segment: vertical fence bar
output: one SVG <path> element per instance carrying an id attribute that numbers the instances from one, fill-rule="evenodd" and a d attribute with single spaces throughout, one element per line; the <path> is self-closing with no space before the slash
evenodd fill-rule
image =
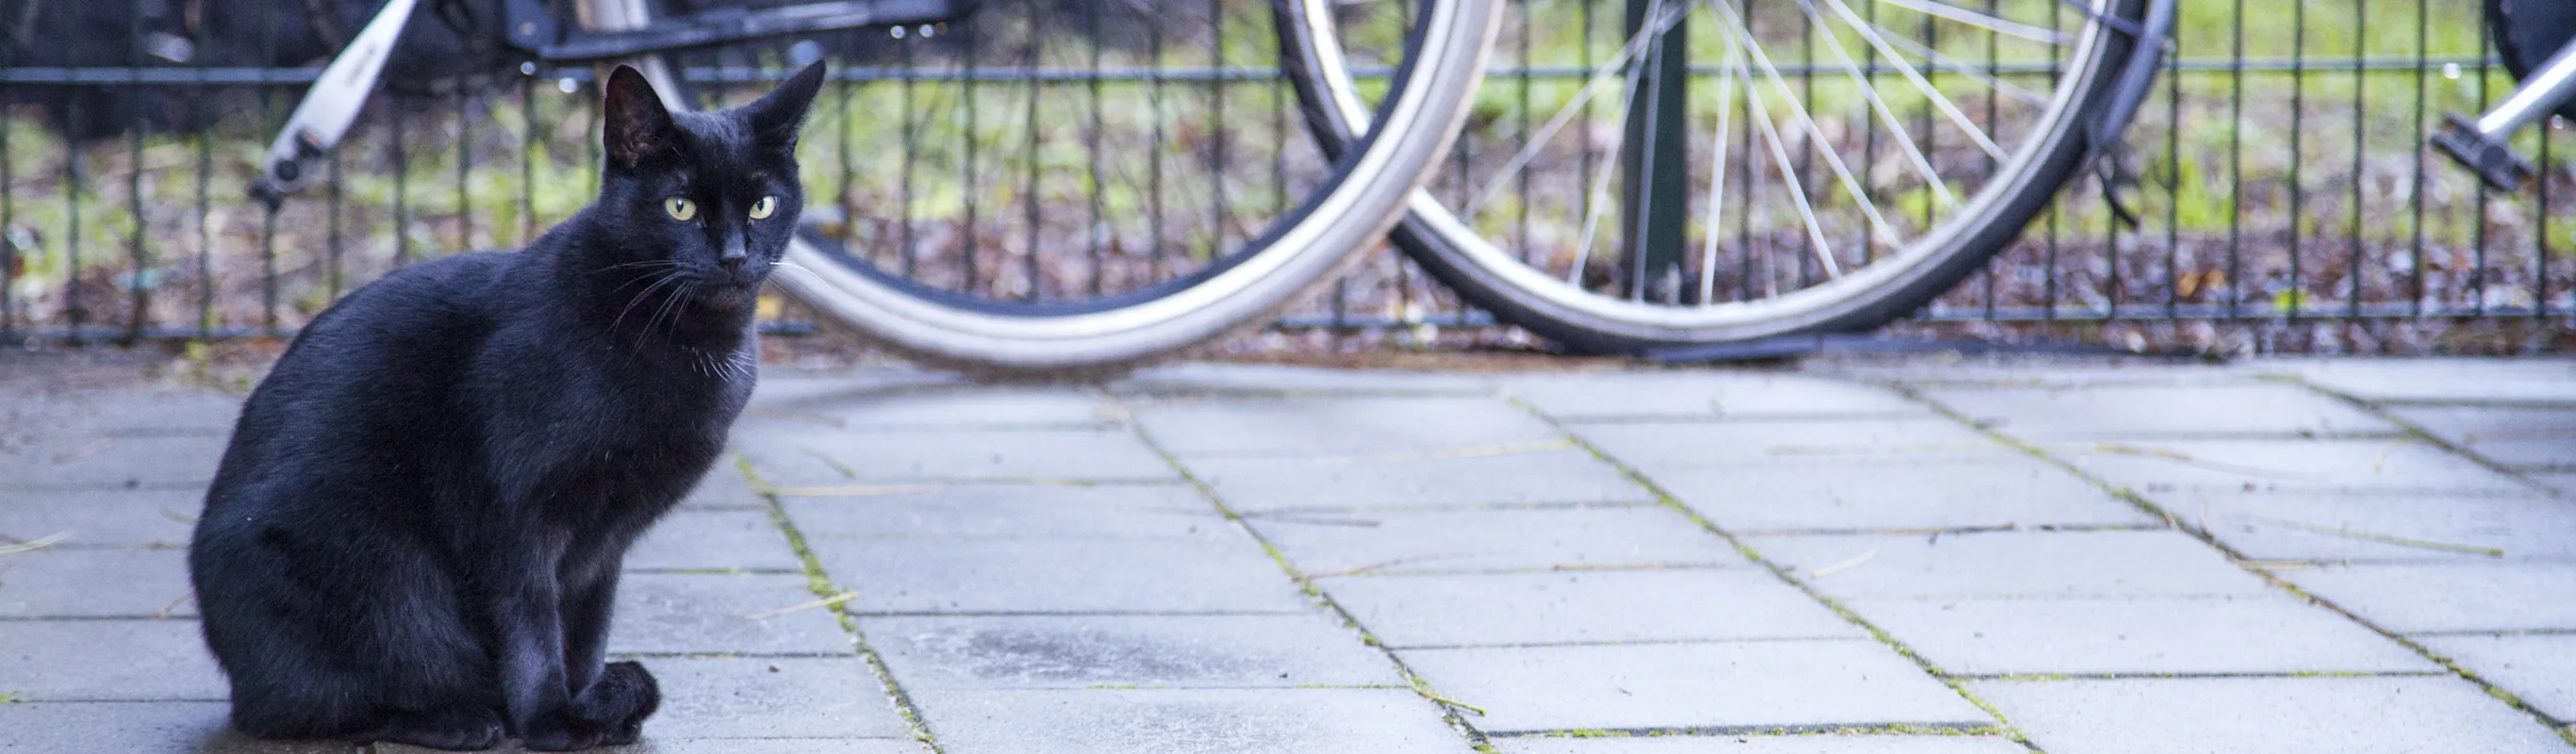
<path id="1" fill-rule="evenodd" d="M 535 65 L 531 63 L 524 68 L 519 87 L 522 111 L 522 140 L 519 146 L 520 156 L 520 221 L 517 228 L 514 246 L 524 246 L 536 233 L 536 211 L 534 203 L 535 165 L 539 129 L 535 93 L 537 79 Z"/>
<path id="2" fill-rule="evenodd" d="M 139 343 L 147 323 L 149 306 L 149 253 L 146 242 L 147 221 L 142 196 L 143 156 L 143 108 L 142 69 L 143 61 L 142 0 L 129 0 L 128 32 L 127 36 L 128 88 L 119 94 L 125 97 L 126 132 L 129 162 L 127 173 L 128 213 L 132 226 L 129 231 L 129 266 L 125 280 L 129 295 L 130 310 L 123 341 L 128 344 Z"/>
<path id="3" fill-rule="evenodd" d="M 17 303 L 14 294 L 22 249 L 18 248 L 15 230 L 16 201 L 15 190 L 15 169 L 12 144 L 12 119 L 0 116 L 0 345 L 13 345 L 23 340 L 18 332 Z M 18 52 L 15 34 L 0 33 L 0 65 L 14 66 L 17 61 Z M 0 80 L 0 102 L 14 101 L 16 89 L 10 81 Z"/>
<path id="4" fill-rule="evenodd" d="M 328 154 L 327 201 L 327 236 L 326 301 L 336 301 L 341 295 L 343 280 L 343 215 L 342 156 L 337 149 Z"/>
<path id="5" fill-rule="evenodd" d="M 2166 297 L 2164 316 L 2172 320 L 2179 315 L 2181 280 L 2182 273 L 2179 268 L 2180 208 L 2182 201 L 2182 180 L 2180 168 L 2180 135 L 2184 126 L 2181 116 L 2181 32 L 2177 29 L 2172 32 L 2172 48 L 2166 58 L 2165 82 L 2168 88 L 2167 135 L 2168 196 L 2166 245 Z"/>
<path id="6" fill-rule="evenodd" d="M 1088 95 L 1089 127 L 1085 134 L 1084 144 L 1089 171 L 1086 177 L 1089 215 L 1085 231 L 1089 271 L 1088 294 L 1095 297 L 1103 294 L 1104 237 L 1113 232 L 1104 227 L 1106 184 L 1100 155 L 1105 126 L 1103 99 L 1103 44 L 1101 40 L 1101 2 L 1085 3 L 1085 21 L 1089 44 L 1088 74 L 1085 81 Z"/>
<path id="7" fill-rule="evenodd" d="M 2557 116 L 2551 115 L 2544 119 L 2540 131 L 2538 163 L 2541 167 L 2537 182 L 2537 219 L 2534 242 L 2535 270 L 2533 285 L 2534 306 L 2532 314 L 2533 319 L 2544 319 L 2549 315 L 2548 282 L 2550 245 L 2549 241 L 2551 208 L 2550 201 L 2550 186 L 2555 175 L 2547 166 L 2551 165 L 2553 140 Z"/>
<path id="8" fill-rule="evenodd" d="M 2228 143 L 2229 193 L 2226 283 L 2228 287 L 2226 314 L 2229 319 L 2240 319 L 2243 296 L 2243 284 L 2241 250 L 2242 242 L 2243 185 L 2242 132 L 2245 127 L 2243 85 L 2245 70 L 2244 19 L 2245 0 L 2234 0 L 2231 30 L 2231 55 L 2228 70 L 2230 82 L 2230 125 Z"/>
<path id="9" fill-rule="evenodd" d="M 1163 157 L 1166 141 L 1163 106 L 1165 75 L 1163 64 L 1164 30 L 1161 18 L 1145 18 L 1148 34 L 1148 86 L 1147 93 L 1149 117 L 1152 122 L 1152 136 L 1147 146 L 1149 177 L 1148 185 L 1149 229 L 1150 237 L 1148 278 L 1159 282 L 1166 274 L 1166 237 L 1163 180 Z"/>
<path id="10" fill-rule="evenodd" d="M 2357 322 L 2361 312 L 2364 245 L 2363 239 L 2364 191 L 2364 156 L 2367 150 L 2367 138 L 2365 130 L 2365 106 L 2369 76 L 2366 64 L 2368 0 L 2354 0 L 2354 23 L 2352 128 L 2354 149 L 2351 164 L 2350 223 L 2347 318 Z"/>
<path id="11" fill-rule="evenodd" d="M 2485 181 L 2472 181 L 2475 187 L 2475 212 L 2473 218 L 2473 243 L 2474 265 L 2470 279 L 2473 293 L 2472 312 L 2480 316 L 2487 314 L 2486 291 L 2488 273 L 2487 244 L 2488 203 L 2490 194 Z M 2476 80 L 2477 102 L 2476 112 L 2483 112 L 2488 108 L 2490 63 L 2495 52 L 2491 29 L 2482 22 L 2479 26 Z"/>
<path id="12" fill-rule="evenodd" d="M 957 25 L 962 36 L 959 44 L 964 56 L 960 81 L 961 91 L 959 103 L 963 110 L 962 125 L 961 195 L 963 199 L 963 223 L 960 229 L 961 262 L 964 281 L 964 291 L 970 295 L 977 294 L 979 267 L 977 256 L 979 249 L 978 206 L 976 191 L 979 176 L 977 171 L 978 151 L 976 90 L 981 68 L 978 54 L 979 38 L 975 23 L 969 22 Z"/>
<path id="13" fill-rule="evenodd" d="M 1212 263 L 1224 253 L 1224 240 L 1229 212 L 1224 176 L 1227 154 L 1224 99 L 1226 86 L 1225 63 L 1226 42 L 1223 31 L 1222 0 L 1209 0 L 1207 8 L 1212 39 L 1210 75 L 1205 78 L 1209 104 L 1207 169 L 1211 202 L 1208 231 L 1207 259 Z M 1463 142 L 1465 135 L 1457 137 Z"/>
<path id="14" fill-rule="evenodd" d="M 1026 77 L 1028 99 L 1025 114 L 1025 184 L 1022 194 L 1027 225 L 1024 248 L 1026 285 L 1024 300 L 1034 301 L 1039 298 L 1042 284 L 1040 257 L 1040 226 L 1042 218 L 1038 197 L 1041 174 L 1040 163 L 1040 136 L 1039 107 L 1042 90 L 1039 76 L 1031 75 Z M 1027 68 L 1035 71 L 1042 63 L 1042 33 L 1032 33 L 1028 43 Z M 1035 0 L 1023 4 L 1029 15 L 1029 29 L 1041 29 L 1040 8 Z"/>
<path id="15" fill-rule="evenodd" d="M 914 203 L 914 178 L 918 155 L 918 125 L 916 107 L 917 70 L 913 43 L 908 40 L 901 26 L 891 32 L 897 40 L 900 70 L 900 104 L 902 115 L 902 132 L 903 154 L 898 187 L 900 227 L 899 257 L 903 277 L 915 278 L 917 267 L 916 235 L 913 217 Z"/>
<path id="16" fill-rule="evenodd" d="M 408 203 L 408 174 L 409 158 L 405 136 L 405 111 L 410 108 L 399 104 L 389 109 L 389 144 L 394 168 L 392 197 L 394 221 L 394 263 L 397 268 L 410 263 L 410 219 Z"/>
<path id="17" fill-rule="evenodd" d="M 2410 191 L 2411 233 L 2409 300 L 2408 308 L 2412 316 L 2420 318 L 2424 313 L 2426 264 L 2425 255 L 2425 204 L 2424 200 L 2426 171 L 2425 148 L 2414 149 Z M 2429 66 L 2429 7 L 2436 0 L 2418 0 L 2416 11 L 2416 43 L 2417 53 L 2414 68 L 2415 80 L 2412 145 L 2424 145 L 2427 110 Z"/>
<path id="18" fill-rule="evenodd" d="M 217 281 L 212 272 L 212 231 L 210 227 L 213 123 L 215 119 L 206 106 L 209 77 L 207 55 L 195 55 L 194 65 L 197 83 L 189 99 L 189 112 L 193 122 L 196 158 L 195 171 L 197 264 L 196 275 L 199 287 L 197 330 L 200 339 L 212 339 L 215 323 L 214 303 Z M 0 152 L 6 152 L 5 145 L 0 145 Z"/>
<path id="19" fill-rule="evenodd" d="M 470 169 L 473 155 L 470 108 L 470 96 L 465 79 L 461 74 L 456 82 L 455 101 L 457 122 L 455 187 L 456 201 L 454 216 L 457 227 L 457 245 L 450 251 L 466 251 L 474 248 L 470 188 Z"/>
<path id="20" fill-rule="evenodd" d="M 1532 24 L 1533 2 L 1518 3 L 1520 33 L 1516 50 L 1520 72 L 1515 81 L 1516 111 L 1520 118 L 1515 155 L 1529 150 L 1535 124 L 1532 109 L 1532 81 L 1533 40 L 1537 31 Z M 1531 230 L 1531 214 L 1530 198 L 1533 169 L 1525 168 L 1515 176 L 1517 209 L 1515 247 L 1522 262 L 1526 264 L 1531 260 L 1530 234 Z M 1583 73 L 1587 81 L 1590 75 L 1588 70 Z M 1283 182 L 1278 184 L 1286 191 Z"/>
<path id="21" fill-rule="evenodd" d="M 2285 300 L 2287 321 L 2295 325 L 2304 309 L 2305 291 L 2302 264 L 2304 189 L 2302 178 L 2304 136 L 2303 115 L 2303 97 L 2305 80 L 2306 0 L 2290 0 L 2293 16 L 2293 45 L 2290 72 L 2288 179 L 2289 198 L 2287 222 L 2287 243 L 2289 284 Z"/>

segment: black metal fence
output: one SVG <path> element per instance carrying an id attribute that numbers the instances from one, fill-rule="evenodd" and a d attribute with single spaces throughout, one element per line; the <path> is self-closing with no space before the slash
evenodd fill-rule
<path id="1" fill-rule="evenodd" d="M 2445 112 L 2473 112 L 2510 87 L 2473 4 L 2427 0 L 2184 0 L 2178 51 L 2130 134 L 2124 163 L 2137 180 L 2115 194 L 2142 222 L 2117 223 L 2098 184 L 2079 182 L 2009 251 L 1898 330 L 2100 340 L 2131 347 L 2339 351 L 2528 350 L 2565 347 L 2576 311 L 2575 196 L 2554 121 L 2525 140 L 2546 166 L 2533 191 L 2499 195 L 2417 146 Z M 0 197 L 0 341 L 73 343 L 285 335 L 348 290 L 405 263 L 459 249 L 511 247 L 582 206 L 595 186 L 597 112 L 591 70 L 524 67 L 457 41 L 437 65 L 399 66 L 349 143 L 325 163 L 319 185 L 273 213 L 246 195 L 265 141 L 361 8 L 316 24 L 304 2 L 192 17 L 193 0 L 111 0 L 97 8 L 44 0 L 0 1 Z M 1079 297 L 1184 274 L 1252 236 L 1327 169 L 1295 120 L 1293 96 L 1278 74 L 1265 4 L 1251 0 L 988 0 L 975 18 L 954 25 L 855 32 L 788 45 L 688 53 L 679 62 L 708 105 L 756 94 L 795 60 L 826 54 L 841 63 L 806 142 L 810 212 L 866 258 L 940 286 L 994 296 Z M 1508 154 L 1619 38 L 1617 2 L 1533 1 L 1511 20 L 1457 162 Z M 1386 250 L 1241 348 L 1327 348 L 1392 340 L 1441 344 L 1527 340 L 1463 306 L 1416 268 Z M 1582 45 L 1544 45 L 1531 28 L 1579 23 Z M 1523 184 L 1582 183 L 1590 152 L 1575 170 L 1535 173 Z M 1376 63 L 1367 34 L 1353 33 L 1362 72 Z"/>

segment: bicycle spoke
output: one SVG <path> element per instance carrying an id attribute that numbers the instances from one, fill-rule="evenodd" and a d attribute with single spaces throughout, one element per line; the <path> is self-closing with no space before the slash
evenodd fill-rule
<path id="1" fill-rule="evenodd" d="M 1922 14 L 1982 28 L 1998 33 L 2053 45 L 2066 45 L 2071 41 L 2063 35 L 2051 30 L 1998 18 L 1984 13 L 1932 0 L 1873 0 L 1876 2 L 1909 10 Z"/>
<path id="2" fill-rule="evenodd" d="M 1998 146 L 1960 110 L 1901 55 L 1894 51 L 1877 29 L 1854 13 L 1842 0 L 1825 0 L 1847 24 L 1851 26 L 1883 54 L 1888 56 L 1905 78 L 1916 86 L 1926 95 L 1930 102 L 1972 139 L 1979 147 L 1998 160 L 2007 158 L 2004 151 Z"/>
<path id="3" fill-rule="evenodd" d="M 1612 59 L 1590 71 L 1585 85 L 1538 130 L 1519 151 L 1498 170 L 1496 176 L 1457 213 L 1461 218 L 1473 218 L 1543 150 L 1553 137 L 1579 115 L 1583 107 L 1595 97 L 1602 87 L 1617 79 L 1612 74 L 1628 64 L 1645 48 L 1650 40 L 1670 29 L 1686 16 L 1686 5 L 1658 19 L 1658 23 L 1642 25 L 1640 31 L 1626 42 Z M 1633 92 L 1633 80 L 1627 90 Z"/>
<path id="4" fill-rule="evenodd" d="M 1615 140 L 1610 144 L 1602 161 L 1603 166 L 1592 190 L 1590 206 L 1582 230 L 1577 254 L 1567 274 L 1569 283 L 1580 288 L 1582 271 L 1590 255 L 1602 211 L 1607 205 L 1608 185 L 1623 142 Z M 1621 94 L 1620 105 L 1613 120 L 1625 123 L 1643 72 L 1644 66 L 1629 66 Z M 1661 18 L 1665 0 L 1653 0 L 1649 10 L 1649 18 Z"/>
<path id="5" fill-rule="evenodd" d="M 1886 41 L 1909 52 L 1922 57 L 1939 72 L 1961 75 L 2031 106 L 2044 106 L 2049 102 L 2046 96 L 2009 82 L 1988 73 L 1978 64 L 1957 59 L 1902 36 L 1885 36 Z"/>
<path id="6" fill-rule="evenodd" d="M 1827 50 L 1840 62 L 1871 107 L 1885 124 L 1900 137 L 1896 142 L 1939 201 L 1946 207 L 1956 208 L 1957 200 L 1892 110 L 1885 102 L 1837 37 L 1829 31 L 1819 35 L 1825 41 Z M 1797 0 L 1797 4 L 1816 25 L 1821 27 L 1830 25 L 1815 8 L 1811 0 Z"/>
<path id="7" fill-rule="evenodd" d="M 1700 306 L 1712 304 L 1719 240 L 1723 231 L 1722 212 L 1725 196 L 1725 178 L 1731 130 L 1730 118 L 1734 105 L 1736 79 L 1732 76 L 1720 76 L 1720 105 L 1718 109 L 1711 169 L 1711 186 L 1705 222 L 1706 226 L 1702 268 L 1700 274 Z M 1739 66 L 1742 55 L 1734 38 L 1728 36 L 1722 61 L 1725 66 Z"/>
<path id="8" fill-rule="evenodd" d="M 1831 253 L 1828 240 L 1807 198 L 1803 185 L 1791 169 L 1791 159 L 1782 139 L 1774 126 L 1758 92 L 1754 90 L 1750 72 L 1739 62 L 1734 71 L 1747 89 L 1748 120 L 1752 121 L 1770 149 L 1777 172 L 1788 186 L 1789 194 L 1809 234 L 1813 247 L 1829 278 L 1838 278 L 1841 272 Z M 1766 281 L 1774 277 L 1766 274 Z"/>
<path id="9" fill-rule="evenodd" d="M 1752 61 L 1761 67 L 1766 77 L 1782 94 L 1789 113 L 1804 126 L 1809 136 L 1810 145 L 1824 158 L 1829 167 L 1853 198 L 1873 229 L 1890 245 L 1901 246 L 1903 241 L 1888 224 L 1866 191 L 1842 160 L 1825 133 L 1798 101 L 1798 97 L 1761 48 L 1749 29 L 1728 0 L 1710 0 L 1719 11 L 1719 18 L 1749 47 Z M 1774 127 L 1765 119 L 1763 126 Z M 1831 269 L 1832 263 L 1828 258 L 1827 265 Z"/>

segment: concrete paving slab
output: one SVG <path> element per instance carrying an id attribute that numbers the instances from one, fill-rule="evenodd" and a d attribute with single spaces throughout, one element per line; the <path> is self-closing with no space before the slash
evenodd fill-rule
<path id="1" fill-rule="evenodd" d="M 629 570 L 765 570 L 802 572 L 803 564 L 793 553 L 783 533 L 764 510 L 710 510 L 680 509 L 666 515 L 629 549 L 623 567 Z"/>
<path id="2" fill-rule="evenodd" d="M 4 493 L 8 500 L 0 506 L 0 543 L 24 542 L 66 532 L 70 535 L 63 543 L 87 546 L 140 546 L 185 547 L 193 535 L 193 522 L 203 507 L 204 489 L 152 489 L 148 490 L 18 491 Z"/>
<path id="3" fill-rule="evenodd" d="M 813 609 L 758 619 L 751 618 L 816 600 L 804 575 L 768 574 L 692 574 L 642 573 L 622 575 L 609 641 L 612 654 L 657 654 L 834 655 L 851 653 L 854 643 L 828 610 Z"/>
<path id="4" fill-rule="evenodd" d="M 1545 373 L 1510 375 L 1495 380 L 1504 393 L 1552 417 L 1573 421 L 1644 417 L 1706 417 L 1811 416 L 1861 414 L 1928 414 L 1929 409 L 1885 388 L 1839 379 L 1809 375 L 1702 369 L 1647 371 Z"/>
<path id="5" fill-rule="evenodd" d="M 2576 359 L 2518 357 L 2512 358 L 2361 359 L 2287 359 L 2251 364 L 2258 371 L 2296 376 L 2317 385 L 2370 400 L 2389 401 L 2489 401 L 2576 403 Z"/>
<path id="6" fill-rule="evenodd" d="M 1491 388 L 1480 376 L 1444 371 L 1388 369 L 1353 370 L 1289 365 L 1202 363 L 1171 363 L 1140 370 L 1105 385 L 1112 394 L 1162 396 L 1315 394 L 1319 393 L 1490 394 Z"/>
<path id="7" fill-rule="evenodd" d="M 1072 386 L 983 385 L 963 382 L 888 384 L 878 380 L 808 380 L 776 388 L 764 381 L 745 412 L 744 422 L 778 423 L 784 426 L 809 425 L 848 429 L 1080 426 L 1114 424 L 1120 412 L 1096 389 Z"/>
<path id="8" fill-rule="evenodd" d="M 2576 529 L 2576 506 L 2562 499 L 2428 494 L 2370 495 L 2217 492 L 2160 496 L 2159 503 L 2168 511 L 2199 526 L 2251 560 L 2485 560 L 2497 557 L 2519 560 L 2576 560 L 2576 539 L 2565 534 Z"/>
<path id="9" fill-rule="evenodd" d="M 1869 635 L 1763 569 L 1677 569 L 1468 575 L 1355 577 L 1321 580 L 1323 589 L 1385 645 L 1398 648 L 1710 640 L 1814 638 L 1866 639 Z"/>
<path id="10" fill-rule="evenodd" d="M 1446 698 L 1483 708 L 1488 714 L 1471 718 L 1479 729 L 1495 733 L 1586 730 L 1671 731 L 1810 729 L 1903 724 L 1945 728 L 1976 728 L 1995 724 L 1990 717 L 1884 645 L 1871 641 L 1765 641 L 1697 644 L 1658 644 L 1401 651 L 1398 656 Z"/>
<path id="11" fill-rule="evenodd" d="M 213 478 L 227 441 L 222 435 L 181 435 L 177 436 L 101 437 L 74 444 L 48 443 L 0 451 L 0 490 L 72 490 L 150 487 L 203 489 Z"/>
<path id="12" fill-rule="evenodd" d="M 1168 464 L 1125 429 L 1042 429 L 1008 430 L 957 429 L 953 430 L 820 430 L 783 431 L 736 438 L 736 445 L 753 461 L 762 481 L 774 487 L 839 486 L 911 481 L 1107 480 L 1172 479 L 1177 477 Z"/>
<path id="13" fill-rule="evenodd" d="M 2387 630 L 2403 633 L 2438 631 L 2490 631 L 2576 629 L 2576 601 L 2564 597 L 2576 593 L 2576 562 L 2430 562 L 2426 563 L 2336 565 L 2277 571 L 2279 576 Z"/>
<path id="14" fill-rule="evenodd" d="M 657 739 L 648 734 L 645 739 L 632 746 L 600 749 L 613 754 L 929 754 L 931 750 L 921 743 L 908 739 L 806 739 L 784 738 L 718 739 Z"/>
<path id="15" fill-rule="evenodd" d="M 1436 708 L 1408 689 L 1180 689 L 1000 690 L 926 689 L 913 694 L 943 752 L 950 754 L 1071 754 L 1097 752 L 1148 754 L 1310 754 L 1316 752 L 1363 752 L 1391 754 L 1465 753 L 1472 750 L 1464 738 L 1447 727 Z"/>
<path id="16" fill-rule="evenodd" d="M 1926 396 L 1988 426 L 2018 437 L 2058 439 L 2086 437 L 2127 437 L 2161 435 L 2398 433 L 2400 428 L 2342 401 L 2291 384 L 2249 383 L 2193 386 L 2129 385 L 2043 389 L 2014 389 L 1935 387 L 1923 390 Z"/>
<path id="17" fill-rule="evenodd" d="M 2389 411 L 2448 441 L 2458 444 L 2488 460 L 2519 467 L 2576 467 L 2576 403 L 2565 407 L 2425 406 L 2392 406 Z"/>
<path id="18" fill-rule="evenodd" d="M 1291 459 L 1257 458 L 1195 459 L 1184 464 L 1233 509 L 1245 512 L 1289 508 L 1351 508 L 1481 504 L 1618 502 L 1650 501 L 1652 496 L 1613 467 L 1581 449 L 1468 455 L 1430 453 L 1362 459 Z"/>
<path id="19" fill-rule="evenodd" d="M 1506 448 L 1563 443 L 1563 432 L 1505 401 L 1491 397 L 1408 396 L 1402 397 L 1353 396 L 1214 400 L 1189 398 L 1132 405 L 1134 419 L 1161 447 L 1179 457 L 1262 455 L 1291 457 L 1368 456 L 1436 449 Z"/>
<path id="20" fill-rule="evenodd" d="M 85 701 L 165 701 L 218 700 L 227 699 L 230 687 L 203 642 L 196 620 L 0 620 L 0 692 L 28 702 Z M 0 703 L 0 711 L 15 706 Z"/>
<path id="21" fill-rule="evenodd" d="M 1211 530 L 1235 526 L 1192 486 L 1176 483 L 1160 485 L 1118 485 L 1096 486 L 976 484 L 890 487 L 880 493 L 831 496 L 782 496 L 781 503 L 808 541 L 921 537 L 1000 539 L 1113 539 L 1174 536 L 1195 538 Z"/>
<path id="22" fill-rule="evenodd" d="M 860 594 L 846 605 L 853 611 L 879 613 L 1040 612 L 1293 612 L 1309 609 L 1309 602 L 1255 541 L 1237 531 L 1212 528 L 1204 539 L 1032 541 L 927 539 L 862 542 L 809 541 L 835 583 Z"/>
<path id="23" fill-rule="evenodd" d="M 1405 686 L 1386 656 L 1364 645 L 1360 634 L 1315 610 L 1300 614 L 1200 616 L 1011 616 L 862 618 L 860 629 L 904 688 L 1089 688 L 1113 686 L 1159 688 L 1298 688 L 1328 686 Z"/>
<path id="24" fill-rule="evenodd" d="M 2062 532 L 1989 532 L 1937 536 L 1911 535 L 1766 536 L 1746 538 L 1747 544 L 1767 559 L 1787 565 L 1816 589 L 1839 598 L 1941 598 L 2210 596 L 2268 594 L 2272 588 L 2199 541 L 2176 531 L 2103 530 Z"/>
<path id="25" fill-rule="evenodd" d="M 1992 458 L 2010 448 L 1944 416 L 1895 419 L 1722 421 L 1716 422 L 1583 424 L 1569 428 L 1605 454 L 1651 475 L 1678 469 L 1745 466 L 1792 460 L 1843 461 L 1856 466 L 1885 462 L 1948 458 Z"/>
<path id="26" fill-rule="evenodd" d="M 2244 491 L 2327 491 L 2371 493 L 2428 491 L 2516 495 L 2539 494 L 2531 486 L 2426 443 L 2404 440 L 2247 440 L 2072 442 L 2046 445 L 2049 453 L 2109 482 L 2149 496 L 2173 492 Z"/>
<path id="27" fill-rule="evenodd" d="M 1751 566 L 1727 542 L 1701 529 L 1678 512 L 1655 504 L 1626 506 L 1386 511 L 1361 511 L 1342 514 L 1259 515 L 1245 519 L 1306 575 L 1396 572 L 1446 572 L 1594 567 L 1698 565 Z"/>
<path id="28" fill-rule="evenodd" d="M 1494 739 L 1495 748 L 1504 754 L 1707 754 L 1713 752 L 1728 754 L 2026 754 L 2030 749 L 2001 736 L 1840 734 L 1821 733 L 1815 734 L 1715 736 L 1652 736 L 1571 738 L 1539 737 Z"/>
<path id="29" fill-rule="evenodd" d="M 2447 657 L 2480 678 L 2517 696 L 2526 704 L 2563 724 L 2576 724 L 2576 633 L 2420 636 L 2414 638 L 2435 653 Z"/>
<path id="30" fill-rule="evenodd" d="M 54 547 L 37 551 L 0 555 L 0 617 L 111 617 L 144 618 L 195 615 L 184 549 L 86 549 Z"/>
<path id="31" fill-rule="evenodd" d="M 2441 668 L 2408 649 L 2336 614 L 2283 594 L 2207 599 L 1957 600 L 1852 600 L 1845 605 L 1948 673 L 1962 675 L 2047 674 L 2187 674 L 2441 672 Z"/>
<path id="32" fill-rule="evenodd" d="M 701 481 L 698 486 L 679 504 L 679 509 L 766 509 L 769 501 L 752 487 L 748 478 L 744 477 L 738 468 L 733 455 L 729 452 Z"/>
<path id="33" fill-rule="evenodd" d="M 0 704 L 0 752 L 25 752 L 29 754 L 124 754 L 134 752 L 191 752 L 195 754 L 358 754 L 362 748 L 342 741 L 258 741 L 232 731 L 228 723 L 229 705 L 222 701 L 200 702 L 116 702 Z"/>
<path id="34" fill-rule="evenodd" d="M 663 706 L 644 726 L 646 736 L 656 739 L 867 738 L 910 738 L 910 729 L 865 661 L 853 655 L 833 658 L 654 658 L 641 661 L 663 690 Z"/>
<path id="35" fill-rule="evenodd" d="M 2218 678 L 1971 682 L 1968 689 L 1994 706 L 2040 748 L 2055 754 L 2149 754 L 2263 752 L 2278 754 L 2416 754 L 2422 752 L 2479 752 L 2483 754 L 2564 753 L 2569 746 L 2547 728 L 2456 677 L 2300 677 L 2292 678 Z"/>
<path id="36" fill-rule="evenodd" d="M 1660 470 L 1645 473 L 1651 481 L 1718 526 L 1734 532 L 1905 530 L 1966 528 L 2129 525 L 2155 522 L 2140 510 L 2077 475 L 2017 453 L 1984 460 L 1873 461 L 1786 459 L 1758 465 Z"/>

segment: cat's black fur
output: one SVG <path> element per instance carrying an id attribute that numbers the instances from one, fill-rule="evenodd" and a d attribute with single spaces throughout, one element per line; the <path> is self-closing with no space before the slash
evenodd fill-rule
<path id="1" fill-rule="evenodd" d="M 619 564 L 630 543 L 695 485 L 716 459 L 754 383 L 754 295 L 787 246 L 803 201 L 793 151 L 797 131 L 823 77 L 817 63 L 749 106 L 712 114 L 668 113 L 640 74 L 621 66 L 605 89 L 606 164 L 597 201 L 520 252 L 460 255 L 402 270 L 357 291 L 314 320 L 246 403 L 195 533 L 189 560 L 208 644 L 231 680 L 233 725 L 252 736 L 398 741 L 448 749 L 485 749 L 514 733 L 532 749 L 565 750 L 633 740 L 660 700 L 653 678 L 637 663 L 602 661 Z M 696 202 L 693 219 L 675 220 L 664 204 L 672 196 Z M 776 197 L 772 216 L 754 220 L 748 214 L 762 196 Z"/>

